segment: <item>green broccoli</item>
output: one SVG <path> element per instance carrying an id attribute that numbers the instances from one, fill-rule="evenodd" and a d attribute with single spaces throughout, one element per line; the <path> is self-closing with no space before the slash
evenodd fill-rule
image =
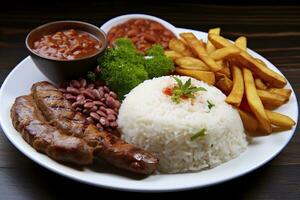
<path id="1" fill-rule="evenodd" d="M 99 75 L 102 80 L 113 90 L 117 93 L 119 98 L 123 99 L 124 95 L 130 92 L 131 88 L 132 89 L 140 83 L 147 79 L 148 79 L 148 75 L 144 68 L 143 64 L 144 60 L 142 55 L 138 54 L 135 47 L 132 42 L 128 39 L 123 38 L 116 40 L 114 48 L 108 48 L 105 52 L 103 56 L 98 59 L 99 64 L 101 68 L 101 72 Z"/>
<path id="2" fill-rule="evenodd" d="M 119 98 L 123 99 L 124 95 L 128 94 L 130 91 L 132 89 L 139 84 L 145 80 L 148 79 L 148 75 L 146 71 L 144 69 L 143 65 L 137 65 L 130 63 L 126 63 L 119 60 L 120 61 L 115 61 L 110 63 L 109 67 L 102 67 L 100 75 L 100 78 L 105 81 L 105 82 L 110 88 L 111 89 L 117 93 Z"/>
<path id="3" fill-rule="evenodd" d="M 164 51 L 163 47 L 159 45 L 155 45 L 147 51 L 145 55 L 139 53 L 130 39 L 124 38 L 120 38 L 115 41 L 115 46 L 107 49 L 102 56 L 98 58 L 98 62 L 100 67 L 100 72 L 99 77 L 114 91 L 118 94 L 119 99 L 123 99 L 125 95 L 129 93 L 133 88 L 145 80 L 150 78 L 157 77 L 165 75 L 169 73 L 174 69 L 174 65 L 172 61 L 164 55 Z M 93 78 L 92 74 L 88 75 Z"/>
<path id="4" fill-rule="evenodd" d="M 174 69 L 174 64 L 172 60 L 164 55 L 164 50 L 162 46 L 158 45 L 153 45 L 146 53 L 147 56 L 145 58 L 144 65 L 145 69 L 148 73 L 149 78 L 158 77 L 171 73 Z"/>

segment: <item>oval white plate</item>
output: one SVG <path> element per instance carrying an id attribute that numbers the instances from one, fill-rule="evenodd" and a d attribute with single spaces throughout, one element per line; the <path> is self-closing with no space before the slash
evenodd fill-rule
<path id="1" fill-rule="evenodd" d="M 163 191 L 180 190 L 203 187 L 223 182 L 235 178 L 251 171 L 261 166 L 270 160 L 280 152 L 287 144 L 293 135 L 296 125 L 294 129 L 265 137 L 255 138 L 246 151 L 237 158 L 212 169 L 194 173 L 159 175 L 153 175 L 141 178 L 130 176 L 124 172 L 118 171 L 114 172 L 109 168 L 95 169 L 95 167 L 85 167 L 81 170 L 76 169 L 59 163 L 49 158 L 43 154 L 37 152 L 23 140 L 21 136 L 13 127 L 10 116 L 10 109 L 16 97 L 21 95 L 28 94 L 33 83 L 47 79 L 36 67 L 29 56 L 19 63 L 8 76 L 4 82 L 0 91 L 0 100 L 1 104 L 0 111 L 0 121 L 3 129 L 9 140 L 13 143 L 15 147 L 32 160 L 50 170 L 57 173 L 72 179 L 86 183 L 98 186 L 122 190 L 141 191 Z M 298 106 L 294 91 L 293 92 L 289 102 L 278 109 L 280 112 L 290 116 L 297 122 L 298 120 Z M 193 32 L 198 38 L 207 39 L 207 33 L 185 29 L 178 29 L 175 31 L 182 32 Z M 277 68 L 261 56 L 254 52 L 250 51 L 252 55 L 263 60 L 270 68 L 280 73 Z M 289 83 L 286 88 L 291 88 Z"/>

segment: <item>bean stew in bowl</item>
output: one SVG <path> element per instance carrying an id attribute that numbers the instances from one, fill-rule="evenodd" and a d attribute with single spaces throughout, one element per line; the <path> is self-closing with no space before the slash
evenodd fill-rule
<path id="1" fill-rule="evenodd" d="M 57 21 L 40 26 L 30 32 L 26 39 L 26 45 L 34 62 L 41 72 L 49 78 L 52 82 L 58 83 L 65 79 L 68 79 L 84 75 L 87 70 L 96 66 L 97 64 L 97 59 L 107 47 L 107 40 L 106 35 L 102 30 L 95 26 L 84 22 L 74 21 Z"/>
<path id="2" fill-rule="evenodd" d="M 177 36 L 175 27 L 169 23 L 159 18 L 147 15 L 137 14 L 132 14 L 130 15 L 124 15 L 113 19 L 104 24 L 101 28 L 103 30 L 107 33 L 108 43 L 110 46 L 114 46 L 114 41 L 119 38 L 130 38 L 140 52 L 143 52 L 150 48 L 154 44 L 158 44 L 163 45 L 164 49 L 168 49 L 169 45 L 169 41 Z"/>

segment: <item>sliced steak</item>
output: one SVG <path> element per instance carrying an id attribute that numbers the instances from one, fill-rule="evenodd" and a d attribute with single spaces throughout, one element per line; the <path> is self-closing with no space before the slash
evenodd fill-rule
<path id="1" fill-rule="evenodd" d="M 31 95 L 27 95 L 25 96 L 21 96 L 16 99 L 11 109 L 11 116 L 13 123 L 14 127 L 21 133 L 23 138 L 34 148 L 38 151 L 46 154 L 55 160 L 59 161 L 63 161 L 70 162 L 78 164 L 87 164 L 92 163 L 93 159 L 93 149 L 88 146 L 86 142 L 81 139 L 63 134 L 60 130 L 53 126 L 49 125 L 37 107 Z"/>

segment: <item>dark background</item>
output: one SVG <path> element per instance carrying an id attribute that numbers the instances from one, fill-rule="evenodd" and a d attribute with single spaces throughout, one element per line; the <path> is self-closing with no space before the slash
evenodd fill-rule
<path id="1" fill-rule="evenodd" d="M 163 18 L 178 27 L 184 27 L 204 31 L 217 26 L 222 28 L 222 35 L 231 39 L 244 35 L 248 38 L 248 46 L 268 59 L 281 70 L 291 83 L 297 95 L 299 95 L 300 89 L 300 7 L 295 2 L 277 1 L 264 1 L 259 4 L 248 1 L 228 1 L 224 2 L 216 1 L 212 5 L 207 1 L 196 1 L 190 0 L 174 1 L 167 3 L 163 1 L 119 1 L 112 0 L 108 1 L 84 1 L 80 2 L 70 1 L 51 1 L 38 3 L 15 1 L 7 2 L 0 6 L 0 86 L 11 69 L 29 54 L 25 48 L 24 41 L 27 33 L 35 27 L 50 21 L 69 19 L 85 21 L 99 26 L 109 19 L 119 15 L 133 13 L 141 13 L 148 14 Z M 107 193 L 111 196 L 117 195 L 115 191 L 108 190 L 86 185 L 66 179 L 39 166 L 27 158 L 14 148 L 4 135 L 0 127 L 0 199 L 45 199 L 95 196 L 92 198 L 104 198 L 103 193 Z M 241 199 L 300 199 L 300 155 L 299 150 L 300 140 L 298 129 L 288 146 L 274 159 L 264 166 L 244 176 L 228 182 L 214 186 L 190 191 L 196 193 L 194 197 L 186 197 L 200 199 L 204 198 Z M 146 195 L 136 194 L 129 195 L 143 197 Z"/>

